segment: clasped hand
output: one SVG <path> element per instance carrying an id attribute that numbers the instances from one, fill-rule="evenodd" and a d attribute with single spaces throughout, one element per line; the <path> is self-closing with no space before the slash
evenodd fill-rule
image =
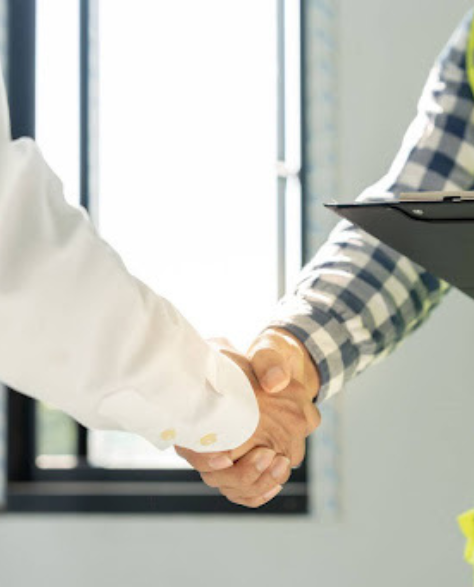
<path id="1" fill-rule="evenodd" d="M 306 439 L 320 424 L 320 414 L 313 402 L 319 388 L 319 380 L 316 368 L 303 345 L 288 333 L 278 329 L 270 329 L 258 338 L 249 350 L 248 357 L 243 356 L 227 345 L 221 345 L 220 350 L 239 365 L 251 382 L 258 401 L 260 416 L 259 424 L 253 436 L 243 445 L 234 450 L 221 453 L 201 454 L 176 446 L 177 453 L 184 458 L 200 473 L 203 480 L 209 487 L 218 488 L 231 502 L 253 508 L 260 507 L 274 498 L 291 476 L 291 469 L 300 465 L 304 458 L 306 449 Z"/>

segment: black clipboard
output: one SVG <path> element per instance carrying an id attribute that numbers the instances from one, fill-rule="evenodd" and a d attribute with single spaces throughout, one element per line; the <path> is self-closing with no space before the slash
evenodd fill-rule
<path id="1" fill-rule="evenodd" d="M 403 200 L 382 202 L 364 202 L 348 204 L 329 203 L 325 206 L 356 225 L 437 276 L 450 283 L 474 299 L 474 194 L 470 192 L 449 193 L 449 194 L 406 194 Z"/>

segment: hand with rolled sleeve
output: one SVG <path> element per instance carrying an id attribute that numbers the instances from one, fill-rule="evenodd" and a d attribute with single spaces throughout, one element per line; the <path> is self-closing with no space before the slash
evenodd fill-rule
<path id="1" fill-rule="evenodd" d="M 257 340 L 250 353 L 253 362 L 233 351 L 227 350 L 223 351 L 244 370 L 254 388 L 260 411 L 260 420 L 256 431 L 249 441 L 234 450 L 223 453 L 201 455 L 178 447 L 176 451 L 201 473 L 203 481 L 211 487 L 216 488 L 232 502 L 252 508 L 260 507 L 275 497 L 280 491 L 291 475 L 291 468 L 300 465 L 304 458 L 307 438 L 320 424 L 320 414 L 314 403 L 318 388 L 317 372 L 308 355 L 292 338 L 276 331 L 268 331 Z M 264 374 L 277 366 L 286 371 L 285 390 L 281 380 L 274 394 L 275 389 L 272 385 L 263 390 L 253 370 L 260 375 L 260 382 L 265 379 Z"/>
<path id="2" fill-rule="evenodd" d="M 282 299 L 269 326 L 251 346 L 248 356 L 261 388 L 257 395 L 277 398 L 290 392 L 295 380 L 316 397 L 318 404 L 340 392 L 348 381 L 391 352 L 425 321 L 442 300 L 449 289 L 446 283 L 350 223 L 342 222 L 337 226 L 323 246 L 303 270 L 295 289 Z M 474 182 L 474 102 L 466 68 L 466 54 L 473 17 L 472 9 L 456 30 L 433 67 L 420 100 L 417 114 L 387 175 L 360 196 L 359 201 L 395 200 L 401 192 L 471 190 Z M 259 457 L 271 469 L 276 455 L 260 448 L 254 448 L 234 464 L 214 457 L 220 465 L 230 467 L 218 475 L 212 472 L 212 464 L 202 459 L 196 464 L 205 472 L 204 479 L 212 485 L 218 485 L 226 495 L 232 487 L 231 498 L 257 485 L 252 479 L 261 479 L 256 468 Z M 269 501 L 269 496 L 256 498 L 232 500 L 254 506 Z"/>

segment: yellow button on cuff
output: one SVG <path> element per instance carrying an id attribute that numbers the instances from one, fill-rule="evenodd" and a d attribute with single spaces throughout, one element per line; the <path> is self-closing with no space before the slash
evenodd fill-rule
<path id="1" fill-rule="evenodd" d="M 171 441 L 175 439 L 177 435 L 175 429 L 168 429 L 163 431 L 160 435 L 161 440 L 165 441 L 166 442 Z"/>
<path id="2" fill-rule="evenodd" d="M 213 433 L 207 435 L 202 437 L 200 440 L 200 444 L 203 446 L 209 446 L 216 443 L 217 441 L 217 435 Z"/>

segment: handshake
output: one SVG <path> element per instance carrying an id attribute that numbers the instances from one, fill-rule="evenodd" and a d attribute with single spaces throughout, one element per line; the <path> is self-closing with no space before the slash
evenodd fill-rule
<path id="1" fill-rule="evenodd" d="M 224 353 L 244 371 L 254 388 L 260 411 L 260 420 L 255 434 L 243 445 L 228 452 L 200 454 L 177 446 L 175 451 L 195 468 L 208 486 L 218 489 L 231 502 L 252 508 L 260 507 L 276 497 L 290 477 L 292 468 L 298 466 L 304 460 L 306 439 L 320 424 L 320 413 L 313 403 L 319 389 L 319 378 L 317 370 L 307 350 L 301 342 L 283 329 L 271 328 L 258 337 L 249 350 L 247 358 L 236 352 L 229 344 L 219 341 L 219 350 Z"/>

